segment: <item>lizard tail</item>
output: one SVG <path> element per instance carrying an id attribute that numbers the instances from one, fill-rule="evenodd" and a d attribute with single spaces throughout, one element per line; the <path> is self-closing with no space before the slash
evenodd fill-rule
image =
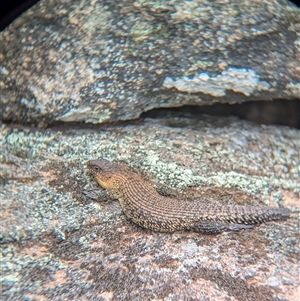
<path id="1" fill-rule="evenodd" d="M 245 206 L 235 206 L 230 208 L 231 213 L 227 215 L 227 222 L 239 223 L 244 224 L 254 224 L 266 222 L 268 221 L 283 220 L 287 219 L 290 215 L 290 210 L 283 208 L 278 208 L 263 206 L 259 207 Z"/>

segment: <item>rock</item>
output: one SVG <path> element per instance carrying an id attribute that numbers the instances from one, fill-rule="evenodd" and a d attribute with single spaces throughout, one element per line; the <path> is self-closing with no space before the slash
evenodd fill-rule
<path id="1" fill-rule="evenodd" d="M 279 0 L 267 1 L 200 1 L 148 1 L 75 1 L 43 0 L 25 13 L 0 35 L 0 78 L 0 98 L 3 120 L 21 123 L 38 123 L 42 125 L 56 121 L 97 123 L 138 118 L 142 112 L 161 107 L 176 107 L 184 105 L 204 105 L 216 103 L 238 103 L 254 100 L 288 99 L 299 98 L 300 92 L 299 50 L 300 10 L 288 1 Z"/>
<path id="2" fill-rule="evenodd" d="M 3 122 L 16 122 L 1 125 L 1 161 L 0 166 L 2 218 L 0 234 L 2 300 L 161 300 L 297 300 L 300 283 L 298 275 L 299 240 L 300 130 L 286 127 L 257 125 L 231 118 L 193 117 L 182 112 L 181 117 L 163 116 L 113 124 L 85 125 L 77 122 L 94 123 L 135 119 L 144 112 L 154 108 L 221 103 L 238 103 L 255 100 L 282 99 L 286 101 L 299 97 L 300 86 L 299 57 L 299 9 L 286 1 L 170 1 L 74 1 L 42 0 L 0 34 L 0 98 Z M 182 197 L 219 204 L 238 204 L 282 206 L 291 210 L 291 217 L 286 221 L 262 224 L 249 231 L 227 232 L 217 235 L 203 235 L 193 232 L 157 233 L 141 228 L 126 219 L 118 202 L 97 200 L 99 186 L 86 169 L 86 161 L 101 158 L 125 163 L 147 180 L 158 182 L 155 186 L 163 192 L 169 191 Z M 38 124 L 39 128 L 25 126 L 29 123 Z M 269 108 L 261 114 L 273 115 Z M 42 130 L 47 124 L 52 124 L 50 128 Z"/>
<path id="3" fill-rule="evenodd" d="M 166 300 L 296 300 L 299 287 L 298 269 L 299 243 L 299 165 L 300 131 L 287 127 L 261 126 L 230 118 L 208 118 L 196 120 L 187 117 L 175 118 L 167 117 L 111 126 L 78 126 L 73 128 L 57 127 L 43 131 L 29 128 L 3 125 L 1 130 L 3 141 L 1 154 L 2 208 L 1 246 L 2 253 L 1 270 L 2 300 L 142 300 Z M 147 179 L 156 181 L 201 201 L 220 203 L 283 206 L 292 210 L 291 218 L 282 222 L 272 222 L 260 225 L 251 230 L 236 233 L 228 232 L 217 235 L 203 235 L 193 232 L 157 233 L 138 227 L 125 218 L 117 201 L 100 202 L 87 198 L 83 192 L 98 190 L 99 186 L 87 171 L 85 165 L 87 161 L 100 157 L 123 162 Z"/>

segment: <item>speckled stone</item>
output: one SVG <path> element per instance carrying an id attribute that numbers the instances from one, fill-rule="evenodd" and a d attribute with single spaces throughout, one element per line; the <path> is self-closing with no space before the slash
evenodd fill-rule
<path id="1" fill-rule="evenodd" d="M 297 301 L 299 285 L 299 167 L 300 131 L 288 127 L 260 126 L 230 118 L 207 118 L 198 120 L 187 118 L 172 118 L 148 119 L 126 125 L 61 127 L 41 130 L 3 125 L 1 129 L 1 172 L 2 188 L 0 192 L 2 217 L 1 224 L 1 279 L 3 300 L 142 300 L 178 300 L 247 300 L 255 301 L 284 300 Z M 87 198 L 82 191 L 94 191 L 100 188 L 85 167 L 87 160 L 103 158 L 125 163 L 148 180 L 155 180 L 181 194 L 206 202 L 259 205 L 283 206 L 292 210 L 291 218 L 283 222 L 272 222 L 260 225 L 251 230 L 236 233 L 228 232 L 217 235 L 203 235 L 193 232 L 156 233 L 140 228 L 125 218 L 118 203 L 114 201 L 103 202 Z"/>
<path id="2" fill-rule="evenodd" d="M 37 123 L 41 126 L 52 121 L 99 123 L 137 118 L 144 112 L 155 108 L 188 105 L 205 105 L 215 103 L 240 103 L 244 101 L 300 98 L 299 47 L 300 10 L 287 0 L 249 0 L 185 1 L 180 0 L 164 1 L 142 1 L 138 0 L 118 1 L 42 0 L 19 18 L 0 34 L 0 102 L 2 120 L 23 123 Z"/>

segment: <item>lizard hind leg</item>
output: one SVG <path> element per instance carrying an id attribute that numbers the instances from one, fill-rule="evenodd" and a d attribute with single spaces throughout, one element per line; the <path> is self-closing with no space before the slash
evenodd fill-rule
<path id="1" fill-rule="evenodd" d="M 254 227 L 254 225 L 249 225 L 233 223 L 233 224 L 217 221 L 213 221 L 215 222 L 196 222 L 191 229 L 197 232 L 200 232 L 206 234 L 216 234 L 220 233 L 224 231 L 237 231 L 250 229 Z"/>

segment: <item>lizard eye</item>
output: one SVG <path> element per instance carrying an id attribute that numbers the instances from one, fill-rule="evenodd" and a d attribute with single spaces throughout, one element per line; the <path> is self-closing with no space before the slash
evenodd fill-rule
<path id="1" fill-rule="evenodd" d="M 94 171 L 96 171 L 97 172 L 101 170 L 100 167 L 96 166 L 93 167 Z"/>

